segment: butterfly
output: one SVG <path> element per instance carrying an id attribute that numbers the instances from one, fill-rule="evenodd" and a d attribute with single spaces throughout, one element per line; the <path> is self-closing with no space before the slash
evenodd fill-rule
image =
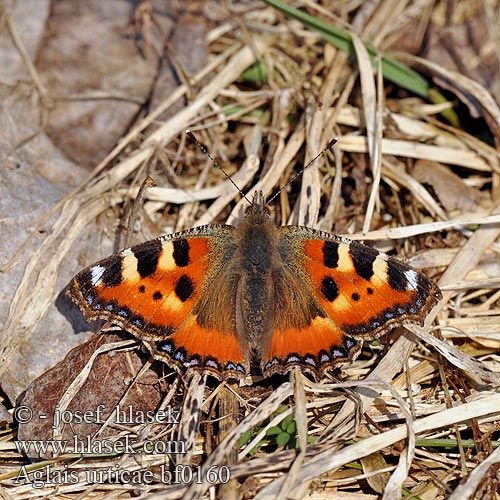
<path id="1" fill-rule="evenodd" d="M 363 341 L 378 338 L 389 330 L 406 323 L 423 324 L 426 316 L 442 297 L 438 286 L 416 269 L 372 248 L 340 236 L 301 226 L 277 226 L 272 220 L 262 192 L 256 192 L 239 226 L 212 224 L 160 237 L 124 250 L 90 266 L 73 278 L 67 289 L 68 296 L 80 307 L 87 321 L 103 319 L 119 325 L 142 340 L 156 358 L 175 368 L 196 369 L 222 379 L 239 379 L 249 374 L 252 366 L 259 365 L 264 377 L 285 372 L 296 366 L 319 377 L 327 370 L 354 359 Z"/>

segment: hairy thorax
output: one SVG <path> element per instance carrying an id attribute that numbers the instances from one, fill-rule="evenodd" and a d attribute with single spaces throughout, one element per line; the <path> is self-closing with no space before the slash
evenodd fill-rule
<path id="1" fill-rule="evenodd" d="M 240 277 L 237 287 L 237 298 L 236 302 L 238 330 L 244 333 L 250 346 L 256 348 L 262 348 L 262 340 L 273 323 L 273 317 L 275 294 L 275 284 L 274 271 L 281 263 L 281 258 L 276 246 L 279 239 L 276 226 L 268 219 L 263 217 L 254 222 L 245 220 L 238 228 L 238 254 L 236 259 L 240 269 Z"/>

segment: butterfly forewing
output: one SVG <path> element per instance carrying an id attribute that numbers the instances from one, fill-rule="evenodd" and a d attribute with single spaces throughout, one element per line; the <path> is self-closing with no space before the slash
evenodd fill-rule
<path id="1" fill-rule="evenodd" d="M 231 248 L 233 227 L 220 225 L 197 228 L 173 235 L 156 239 L 122 251 L 89 267 L 74 278 L 68 288 L 68 294 L 80 306 L 88 320 L 105 319 L 117 324 L 147 341 L 154 355 L 179 366 L 186 365 L 202 368 L 217 374 L 225 369 L 241 374 L 245 363 L 242 350 L 235 336 L 234 319 L 231 315 L 218 316 L 217 325 L 199 323 L 198 318 L 200 312 L 204 315 L 205 323 L 210 322 L 210 315 L 205 314 L 200 304 L 207 308 L 223 308 L 223 304 L 213 304 L 206 300 L 223 270 L 227 255 L 226 249 Z M 213 348 L 214 344 L 224 346 L 216 352 Z M 218 230 L 214 239 L 214 227 Z"/>
<path id="2" fill-rule="evenodd" d="M 418 271 L 370 247 L 329 234 L 327 238 L 305 241 L 306 269 L 312 280 L 322 306 L 331 318 L 348 334 L 374 337 L 380 332 L 399 325 L 410 322 L 422 324 L 427 314 L 442 297 L 436 285 Z"/>

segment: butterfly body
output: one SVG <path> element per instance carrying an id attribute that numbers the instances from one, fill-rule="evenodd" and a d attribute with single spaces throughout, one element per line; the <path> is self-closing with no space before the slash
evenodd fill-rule
<path id="1" fill-rule="evenodd" d="M 361 340 L 375 338 L 392 328 L 408 322 L 420 323 L 441 297 L 438 287 L 417 270 L 371 248 L 335 235 L 300 226 L 278 226 L 272 221 L 262 193 L 257 192 L 243 220 L 237 227 L 216 224 L 195 228 L 147 242 L 125 250 L 87 268 L 74 278 L 68 288 L 68 294 L 79 306 L 88 320 L 103 318 L 119 325 L 142 339 L 156 357 L 175 367 L 199 369 L 220 378 L 240 378 L 248 374 L 252 364 L 258 364 L 264 376 L 287 371 L 295 365 L 319 376 L 327 369 L 352 359 L 359 351 Z"/>

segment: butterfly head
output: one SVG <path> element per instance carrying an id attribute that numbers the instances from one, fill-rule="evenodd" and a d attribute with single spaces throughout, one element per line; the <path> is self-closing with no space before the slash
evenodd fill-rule
<path id="1" fill-rule="evenodd" d="M 254 194 L 252 204 L 245 210 L 245 217 L 248 222 L 256 224 L 261 223 L 266 220 L 270 220 L 270 210 L 268 206 L 265 202 L 264 195 L 262 191 L 256 191 Z"/>

